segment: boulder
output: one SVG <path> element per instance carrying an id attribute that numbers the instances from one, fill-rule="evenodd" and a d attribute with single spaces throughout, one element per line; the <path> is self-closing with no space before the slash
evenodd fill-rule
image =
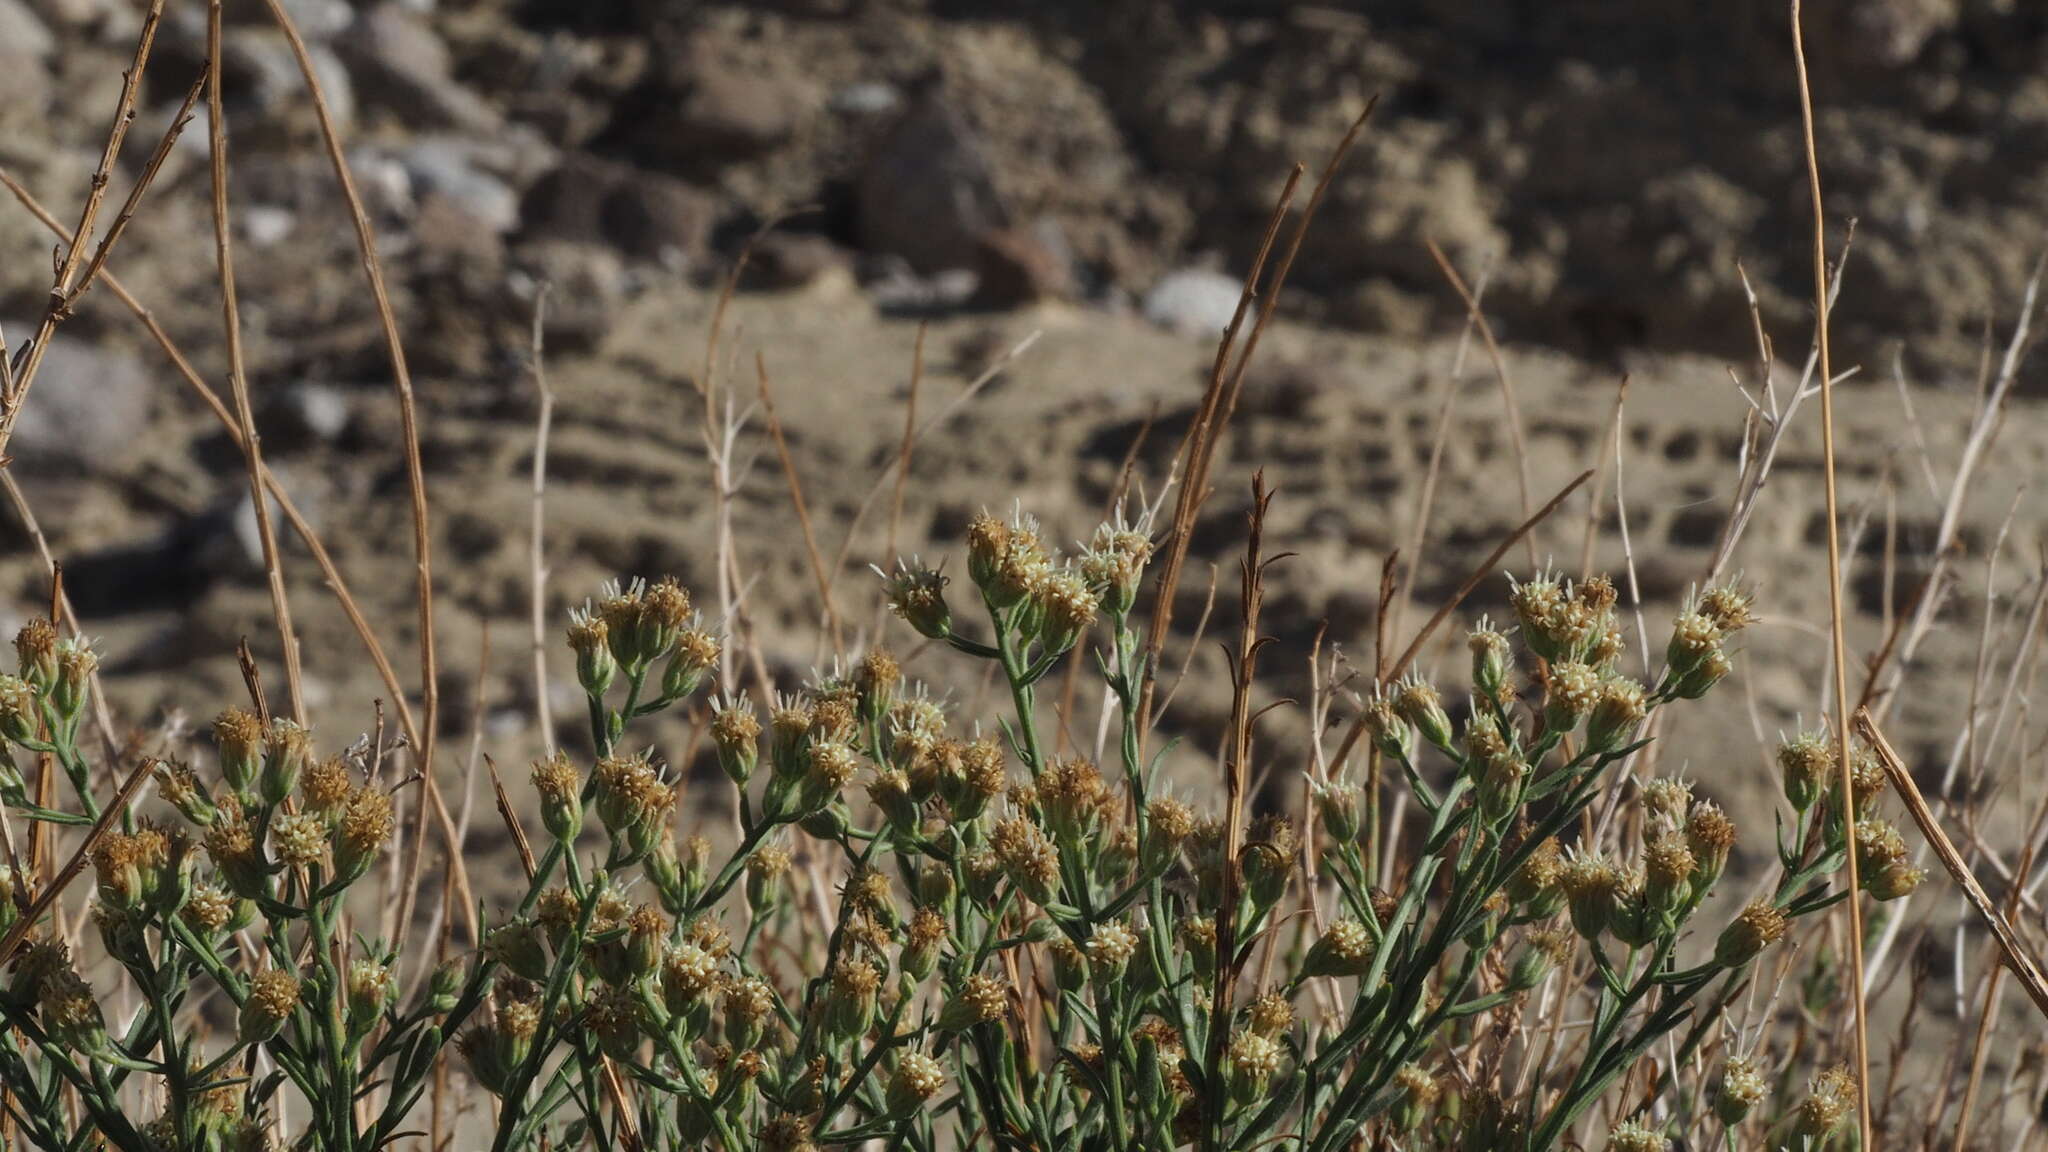
<path id="1" fill-rule="evenodd" d="M 63 466 L 120 474 L 135 443 L 144 437 L 149 418 L 152 380 L 139 361 L 124 353 L 104 349 L 60 333 L 52 338 L 17 421 L 6 452 L 17 461 L 34 467 Z M 15 322 L 5 326 L 11 356 L 34 331 L 33 323 Z"/>
<path id="2" fill-rule="evenodd" d="M 716 203 L 708 193 L 672 177 L 584 155 L 570 156 L 528 188 L 520 203 L 520 231 L 529 238 L 609 244 L 634 259 L 685 264 L 702 256 L 716 213 Z"/>
<path id="3" fill-rule="evenodd" d="M 921 84 L 900 116 L 872 147 L 856 179 L 857 238 L 865 250 L 902 256 L 919 274 L 976 267 L 982 236 L 1010 224 L 978 138 L 935 78 Z"/>
<path id="4" fill-rule="evenodd" d="M 1069 275 L 1063 255 L 1032 229 L 1000 228 L 986 232 L 977 240 L 975 258 L 976 288 L 969 304 L 984 309 L 1013 309 L 1061 297 L 1069 293 Z"/>
<path id="5" fill-rule="evenodd" d="M 454 79 L 450 53 L 445 43 L 423 16 L 398 3 L 384 2 L 362 10 L 337 44 L 351 69 L 362 101 L 378 105 L 408 123 L 486 133 L 498 128 L 501 119 L 494 109 Z"/>

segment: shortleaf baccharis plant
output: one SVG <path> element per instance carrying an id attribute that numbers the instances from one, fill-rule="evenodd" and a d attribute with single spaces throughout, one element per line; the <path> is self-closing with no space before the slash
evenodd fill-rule
<path id="1" fill-rule="evenodd" d="M 487 912 L 485 939 L 400 998 L 398 955 L 346 931 L 346 898 L 386 850 L 393 799 L 355 757 L 320 757 L 305 728 L 231 708 L 215 722 L 216 778 L 169 760 L 154 766 L 166 822 L 127 817 L 95 843 L 92 925 L 140 1007 L 119 1021 L 46 924 L 16 954 L 1 1003 L 0 1072 L 20 1135 L 35 1148 L 163 1152 L 284 1146 L 373 1152 L 418 1134 L 411 1118 L 451 1048 L 494 1106 L 463 1143 L 494 1150 L 582 1147 L 796 1151 L 823 1147 L 1337 1151 L 1366 1134 L 1399 1147 L 1556 1149 L 1606 1100 L 1616 1149 L 1753 1123 L 1761 1078 L 1737 1060 L 1696 1108 L 1656 1079 L 1617 1106 L 1616 1087 L 1659 1044 L 1691 1061 L 1764 952 L 1797 921 L 1843 898 L 1828 882 L 1851 849 L 1880 900 L 1918 884 L 1895 829 L 1871 815 L 1852 846 L 1830 814 L 1831 745 L 1816 735 L 1786 743 L 1778 881 L 1720 926 L 1694 926 L 1737 841 L 1734 823 L 1682 781 L 1629 775 L 1657 710 L 1706 695 L 1729 670 L 1727 646 L 1751 621 L 1748 596 L 1724 586 L 1697 597 L 1676 620 L 1654 683 L 1629 678 L 1611 584 L 1536 577 L 1512 588 L 1520 645 L 1483 623 L 1472 633 L 1469 689 L 1454 701 L 1419 676 L 1382 685 L 1362 702 L 1370 749 L 1408 788 L 1414 839 L 1392 870 L 1365 851 L 1379 807 L 1343 765 L 1310 782 L 1311 812 L 1258 814 L 1238 837 L 1171 791 L 1138 719 L 1144 651 L 1134 616 L 1152 546 L 1143 524 L 1107 523 L 1069 560 L 1023 515 L 972 521 L 963 564 L 976 605 L 955 615 L 949 578 L 912 560 L 883 576 L 894 612 L 948 660 L 989 662 L 1009 692 L 1009 707 L 979 722 L 958 717 L 880 647 L 796 689 L 758 699 L 713 681 L 721 650 L 676 582 L 613 584 L 571 618 L 567 636 L 590 716 L 588 757 L 562 750 L 531 768 L 542 833 L 521 898 Z M 0 678 L 0 731 L 15 750 L 51 758 L 71 781 L 76 810 L 38 808 L 8 759 L 0 796 L 28 820 L 89 825 L 103 809 L 80 743 L 92 649 L 37 622 L 22 631 L 19 676 Z M 1530 1037 L 1499 1052 L 1526 1067 L 1510 1094 L 1453 1075 L 1451 1052 L 1544 989 L 1589 1002 L 1587 1034 L 1560 1054 Z M 1080 650 L 1094 662 L 1115 709 L 1103 760 L 1054 752 L 1040 726 L 1037 689 Z M 632 739 L 635 724 L 677 707 L 695 710 L 716 764 L 710 796 Z M 1832 1140 L 1855 1086 L 1828 1081 L 1822 1104 L 1782 1114 L 1774 1139 Z M 1595 798 L 1630 789 L 1606 848 L 1587 833 Z M 678 838 L 678 810 L 736 813 L 733 829 Z M 1857 772 L 1859 808 L 1874 805 L 1882 773 Z"/>

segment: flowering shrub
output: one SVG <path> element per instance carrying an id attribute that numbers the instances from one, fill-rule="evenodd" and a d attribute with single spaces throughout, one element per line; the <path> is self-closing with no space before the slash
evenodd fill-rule
<path id="1" fill-rule="evenodd" d="M 530 773 L 543 833 L 517 904 L 490 910 L 486 937 L 401 998 L 394 950 L 345 931 L 346 899 L 391 840 L 394 802 L 355 756 L 321 757 L 298 724 L 230 709 L 214 725 L 218 774 L 156 763 L 166 822 L 105 813 L 79 742 L 93 652 L 38 621 L 19 637 L 20 676 L 0 679 L 0 730 L 17 750 L 51 758 L 71 782 L 75 808 L 37 808 L 10 762 L 0 786 L 16 815 L 62 824 L 110 823 L 93 845 L 95 934 L 139 1008 L 117 1022 L 44 916 L 11 961 L 0 1069 L 19 1136 L 42 1149 L 379 1149 L 419 1134 L 414 1116 L 450 1045 L 494 1105 L 487 1129 L 460 1142 L 494 1150 L 588 1146 L 788 1152 L 826 1147 L 1066 1149 L 1281 1148 L 1318 1152 L 1358 1146 L 1551 1149 L 1578 1139 L 1596 1103 L 1610 1118 L 1590 1138 L 1624 1152 L 1757 1130 L 1793 1148 L 1837 1139 L 1859 1087 L 1840 1071 L 1820 1076 L 1802 1102 L 1773 1112 L 1759 1063 L 1719 1058 L 1711 1093 L 1671 1091 L 1711 1047 L 1722 1012 L 1791 923 L 1843 898 L 1828 882 L 1851 849 L 1827 800 L 1834 753 L 1820 735 L 1786 743 L 1777 880 L 1724 925 L 1694 924 L 1738 837 L 1731 819 L 1677 778 L 1630 782 L 1657 712 L 1708 693 L 1730 668 L 1725 646 L 1751 622 L 1749 598 L 1729 586 L 1706 591 L 1676 621 L 1654 684 L 1628 678 L 1611 584 L 1536 577 L 1512 589 L 1521 647 L 1485 624 L 1470 634 L 1470 686 L 1455 706 L 1423 678 L 1385 684 L 1361 704 L 1366 753 L 1406 782 L 1411 845 L 1390 872 L 1368 847 L 1391 818 L 1345 767 L 1311 782 L 1312 808 L 1231 826 L 1164 789 L 1138 712 L 1146 667 L 1133 613 L 1152 546 L 1143 529 L 1108 523 L 1072 561 L 1054 556 L 1031 519 L 979 517 L 967 531 L 965 567 L 975 609 L 955 618 L 947 576 L 911 562 L 884 576 L 889 604 L 917 635 L 999 668 L 1013 707 L 976 725 L 904 675 L 882 648 L 797 690 L 758 702 L 712 680 L 721 652 L 673 581 L 612 587 L 571 621 L 567 638 L 589 707 L 592 756 L 548 755 Z M 738 820 L 728 849 L 673 833 L 683 779 L 630 739 L 637 721 L 696 702 Z M 1118 709 L 1108 762 L 1048 752 L 1033 694 L 1085 645 Z M 1866 885 L 1883 900 L 1917 885 L 1897 830 L 1871 815 L 1855 838 Z M 1574 1036 L 1516 1027 L 1531 999 L 1584 1019 Z M 1857 764 L 1857 806 L 1873 806 L 1883 774 Z"/>

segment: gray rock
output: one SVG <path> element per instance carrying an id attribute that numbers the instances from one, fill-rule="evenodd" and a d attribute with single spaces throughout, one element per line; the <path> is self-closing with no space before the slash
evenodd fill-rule
<path id="1" fill-rule="evenodd" d="M 281 0 L 281 4 L 301 34 L 308 42 L 315 43 L 335 38 L 346 31 L 355 18 L 354 10 L 347 0 Z"/>
<path id="2" fill-rule="evenodd" d="M 502 120 L 493 108 L 454 79 L 451 57 L 446 44 L 422 16 L 397 3 L 383 2 L 360 12 L 338 44 L 343 59 L 350 67 L 363 102 L 378 104 L 408 122 L 433 127 L 452 127 L 479 133 L 494 131 Z"/>
<path id="3" fill-rule="evenodd" d="M 1069 277 L 1064 257 L 1033 230 L 1004 227 L 984 233 L 977 243 L 975 268 L 978 283 L 970 303 L 976 307 L 990 309 L 1011 309 L 1062 297 L 1068 293 Z"/>
<path id="4" fill-rule="evenodd" d="M 746 60 L 735 46 L 716 36 L 694 35 L 671 63 L 647 106 L 629 108 L 624 114 L 638 120 L 621 126 L 649 165 L 696 175 L 728 163 L 755 160 L 778 149 L 793 138 L 816 101 L 807 81 L 783 68 Z"/>
<path id="5" fill-rule="evenodd" d="M 52 339 L 16 424 L 7 452 L 18 461 L 33 465 L 62 465 L 118 473 L 148 425 L 152 380 L 137 359 L 58 334 Z M 13 321 L 5 326 L 12 354 L 34 330 L 34 324 Z"/>
<path id="6" fill-rule="evenodd" d="M 415 202 L 431 194 L 445 198 L 492 231 L 503 234 L 513 231 L 519 223 L 519 197 L 505 182 L 477 166 L 475 158 L 464 141 L 440 137 L 425 137 L 415 141 L 397 157 L 408 178 Z"/>
<path id="7" fill-rule="evenodd" d="M 1242 281 L 1214 270 L 1186 268 L 1167 273 L 1146 295 L 1141 310 L 1147 320 L 1163 328 L 1188 336 L 1217 337 L 1228 326 L 1242 293 Z"/>
<path id="8" fill-rule="evenodd" d="M 868 251 L 902 256 L 920 274 L 975 267 L 980 237 L 1009 223 L 978 138 L 935 81 L 927 82 L 891 128 L 876 142 L 859 172 L 856 189 L 858 234 L 861 245 Z"/>
<path id="9" fill-rule="evenodd" d="M 685 264 L 702 256 L 717 210 L 710 194 L 675 178 L 583 155 L 569 157 L 529 187 L 520 204 L 521 230 L 530 237 L 611 244 L 633 259 Z"/>
<path id="10" fill-rule="evenodd" d="M 0 54 L 27 56 L 40 60 L 49 58 L 56 48 L 55 37 L 39 17 L 20 0 L 0 0 Z"/>

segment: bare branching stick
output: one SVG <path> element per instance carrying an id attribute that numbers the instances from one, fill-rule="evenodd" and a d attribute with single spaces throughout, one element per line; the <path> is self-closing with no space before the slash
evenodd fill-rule
<path id="1" fill-rule="evenodd" d="M 280 0 L 265 0 L 270 12 L 289 43 L 309 92 L 324 143 L 354 227 L 361 261 L 373 298 L 391 366 L 399 410 L 413 520 L 420 638 L 422 723 L 415 749 L 424 783 L 412 820 L 412 881 L 402 889 L 394 929 L 394 948 L 402 947 L 409 925 L 423 850 L 423 832 L 430 807 L 441 808 L 445 847 L 452 859 L 460 854 L 442 804 L 433 766 L 439 714 L 439 694 L 434 621 L 430 529 L 414 393 L 399 328 L 386 286 L 372 226 L 357 188 L 316 67 L 294 21 Z"/>
<path id="2" fill-rule="evenodd" d="M 123 75 L 123 83 L 110 129 L 91 181 L 86 204 L 68 242 L 51 289 L 45 313 L 33 336 L 15 354 L 20 360 L 11 364 L 9 388 L 0 398 L 0 459 L 4 459 L 7 445 L 25 399 L 54 332 L 73 299 L 74 282 L 88 250 L 119 153 L 134 118 L 137 96 L 162 16 L 165 0 L 151 0 L 144 16 L 131 62 Z"/>
<path id="3" fill-rule="evenodd" d="M 2044 978 L 2040 965 L 2004 915 L 1999 912 L 1933 814 L 1901 758 L 1874 722 L 1868 709 L 1859 709 L 1855 716 L 1855 730 L 1879 757 L 1891 782 L 1939 860 L 1954 879 L 1997 942 L 2006 962 L 2044 1017 L 2048 1019 L 2048 978 Z"/>
<path id="4" fill-rule="evenodd" d="M 1264 522 L 1272 496 L 1261 471 L 1253 479 L 1253 505 L 1248 520 L 1246 552 L 1241 571 L 1241 624 L 1236 649 L 1232 656 L 1233 697 L 1229 753 L 1223 760 L 1226 844 L 1219 906 L 1215 912 L 1217 961 L 1211 996 L 1211 1021 L 1231 1020 L 1232 996 L 1239 972 L 1237 930 L 1246 783 L 1256 713 L 1252 702 L 1258 655 L 1266 642 L 1258 633 L 1265 570 L 1285 556 L 1266 557 L 1262 553 Z M 1205 1068 L 1210 1083 L 1219 1083 L 1229 1029 L 1219 1026 L 1209 1031 Z M 1221 1148 L 1221 1109 L 1211 1109 L 1207 1148 Z"/>

